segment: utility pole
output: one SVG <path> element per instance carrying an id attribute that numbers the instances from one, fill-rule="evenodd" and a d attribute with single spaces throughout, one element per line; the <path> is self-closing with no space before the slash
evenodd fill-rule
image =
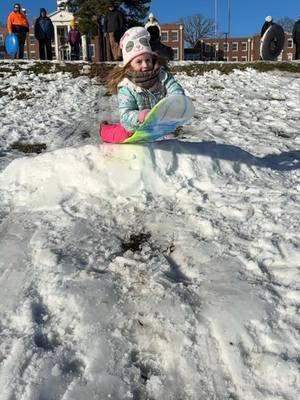
<path id="1" fill-rule="evenodd" d="M 228 37 L 230 37 L 231 23 L 231 7 L 230 0 L 228 0 L 228 28 L 227 26 Z"/>
<path id="2" fill-rule="evenodd" d="M 218 17 L 217 10 L 218 2 L 219 1 L 215 0 L 215 25 L 214 23 L 215 27 L 215 61 L 217 58 L 217 51 L 216 49 L 217 45 L 216 47 L 217 33 L 217 15 Z"/>
<path id="3" fill-rule="evenodd" d="M 214 17 L 215 21 L 215 25 L 214 23 L 215 27 L 215 40 L 217 36 L 217 6 L 218 6 L 217 2 L 218 4 L 217 0 L 215 0 L 215 15 Z"/>

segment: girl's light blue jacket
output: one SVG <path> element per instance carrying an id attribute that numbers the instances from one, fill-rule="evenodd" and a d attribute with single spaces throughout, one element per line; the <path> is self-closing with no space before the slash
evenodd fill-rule
<path id="1" fill-rule="evenodd" d="M 139 126 L 139 112 L 145 109 L 150 109 L 163 98 L 172 94 L 185 94 L 183 89 L 179 83 L 175 79 L 173 75 L 161 68 L 159 74 L 158 82 L 152 89 L 144 89 L 138 86 L 127 78 L 125 78 L 118 84 L 118 93 L 117 97 L 120 116 L 120 121 L 123 127 L 130 132 L 134 132 Z"/>

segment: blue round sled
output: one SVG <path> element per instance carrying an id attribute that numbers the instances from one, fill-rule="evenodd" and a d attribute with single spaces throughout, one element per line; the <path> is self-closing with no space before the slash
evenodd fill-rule
<path id="1" fill-rule="evenodd" d="M 19 47 L 19 43 L 18 38 L 16 34 L 12 33 L 13 34 L 7 34 L 5 38 L 5 46 L 6 52 L 11 58 L 15 58 L 18 52 Z"/>

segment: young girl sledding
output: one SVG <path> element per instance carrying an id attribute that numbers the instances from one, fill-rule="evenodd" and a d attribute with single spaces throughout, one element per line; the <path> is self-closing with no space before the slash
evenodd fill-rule
<path id="1" fill-rule="evenodd" d="M 184 95 L 184 90 L 171 74 L 167 67 L 167 61 L 158 57 L 151 49 L 149 42 L 150 35 L 147 30 L 141 27 L 135 27 L 126 31 L 120 42 L 123 58 L 123 67 L 119 67 L 108 75 L 107 85 L 111 94 L 117 94 L 118 105 L 120 114 L 120 123 L 116 124 L 110 124 L 105 121 L 100 124 L 100 135 L 103 142 L 114 143 L 118 143 L 122 142 L 134 133 L 144 121 L 146 116 L 154 105 L 158 103 L 161 99 L 169 95 L 178 94 Z"/>

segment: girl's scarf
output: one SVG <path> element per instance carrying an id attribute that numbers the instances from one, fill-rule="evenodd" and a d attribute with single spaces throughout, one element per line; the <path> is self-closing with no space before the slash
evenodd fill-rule
<path id="1" fill-rule="evenodd" d="M 140 87 L 144 89 L 149 89 L 153 87 L 158 81 L 159 74 L 160 70 L 160 66 L 156 63 L 152 71 L 142 72 L 137 72 L 129 71 L 126 73 L 126 77 L 135 84 Z"/>

